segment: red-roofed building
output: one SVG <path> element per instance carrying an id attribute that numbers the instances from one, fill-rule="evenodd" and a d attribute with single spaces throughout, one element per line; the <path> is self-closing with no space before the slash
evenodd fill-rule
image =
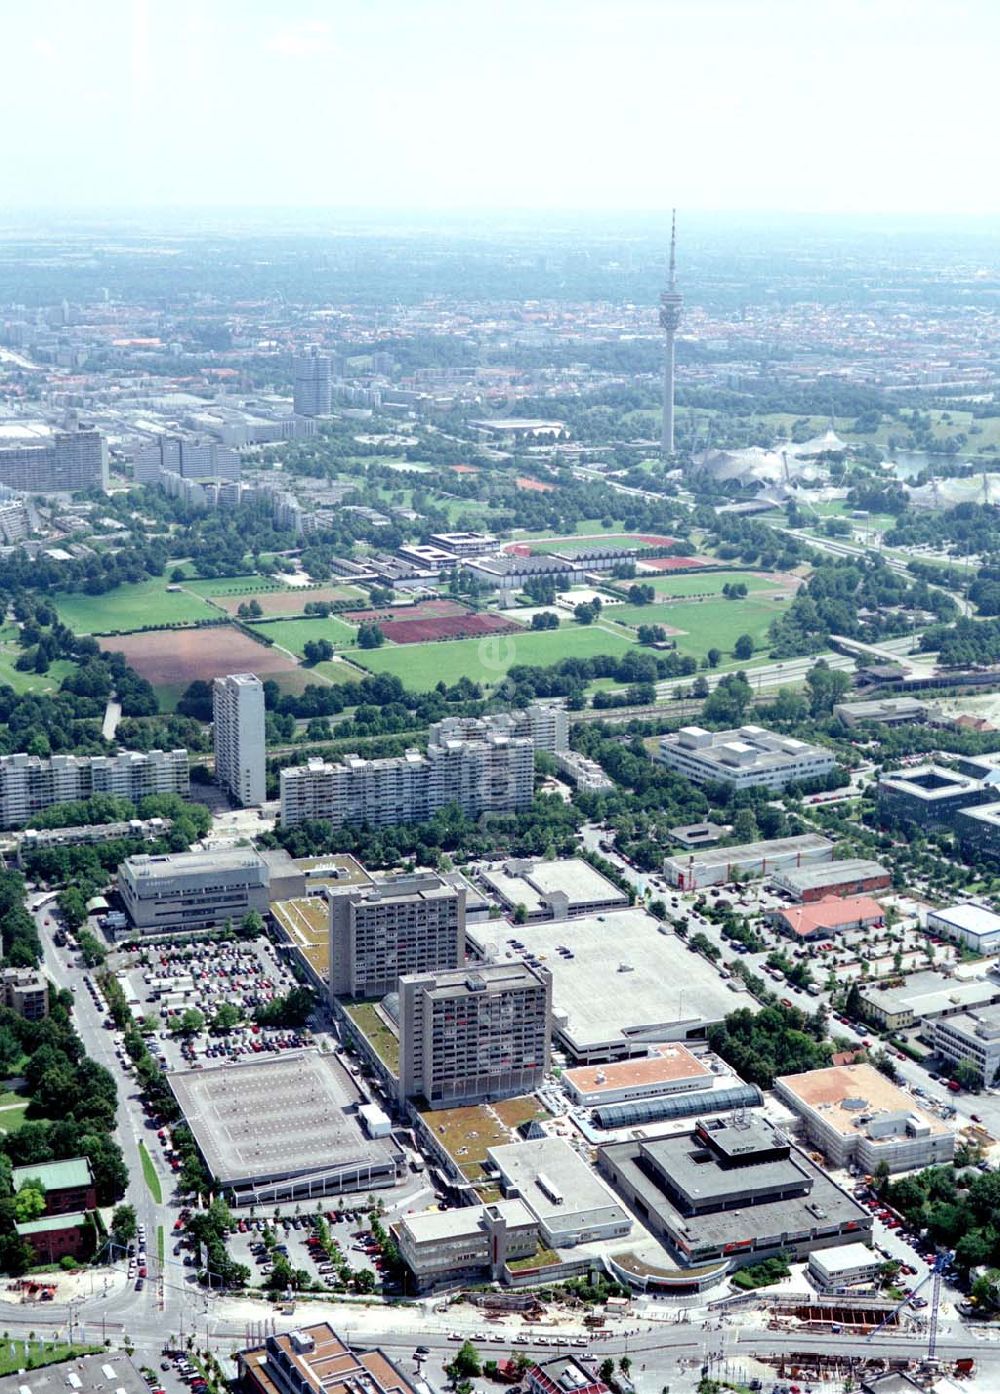
<path id="1" fill-rule="evenodd" d="M 848 897 L 828 896 L 818 901 L 774 910 L 770 917 L 771 923 L 780 930 L 799 940 L 814 940 L 850 930 L 863 929 L 883 923 L 884 913 L 882 906 L 870 896 L 860 895 Z"/>
<path id="2" fill-rule="evenodd" d="M 525 1381 L 529 1394 L 610 1394 L 609 1387 L 574 1356 L 563 1356 L 548 1362 L 544 1365 L 534 1365 L 526 1374 Z"/>

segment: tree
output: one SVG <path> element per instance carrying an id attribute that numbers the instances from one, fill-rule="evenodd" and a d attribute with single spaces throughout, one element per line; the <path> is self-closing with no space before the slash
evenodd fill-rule
<path id="1" fill-rule="evenodd" d="M 353 1282 L 356 1291 L 360 1293 L 370 1293 L 374 1291 L 376 1284 L 374 1273 L 369 1269 L 360 1269 L 353 1276 Z"/>
<path id="2" fill-rule="evenodd" d="M 962 1089 L 978 1094 L 982 1088 L 982 1076 L 975 1066 L 966 1061 L 960 1061 L 954 1068 L 952 1076 Z"/>
<path id="3" fill-rule="evenodd" d="M 254 937 L 258 937 L 264 933 L 265 927 L 263 919 L 258 911 L 252 910 L 246 914 L 241 922 L 241 932 L 248 936 Z"/>
<path id="4" fill-rule="evenodd" d="M 215 1011 L 211 1024 L 213 1030 L 226 1032 L 237 1026 L 242 1019 L 242 1012 L 233 1002 L 222 1002 Z"/>
<path id="5" fill-rule="evenodd" d="M 186 1036 L 195 1035 L 203 1029 L 205 1022 L 205 1018 L 202 1012 L 195 1008 L 188 1008 L 171 1022 L 170 1029 L 173 1034 Z"/>
<path id="6" fill-rule="evenodd" d="M 382 646 L 385 641 L 385 636 L 383 631 L 377 623 L 369 622 L 363 622 L 359 627 L 356 641 L 359 648 L 370 649 Z"/>
<path id="7" fill-rule="evenodd" d="M 709 667 L 713 669 L 717 667 L 721 660 L 722 654 L 720 650 L 716 647 L 712 647 L 707 652 L 707 658 Z"/>
<path id="8" fill-rule="evenodd" d="M 478 1351 L 471 1341 L 467 1340 L 461 1345 L 454 1358 L 449 1364 L 445 1366 L 445 1370 L 453 1384 L 457 1385 L 461 1381 L 471 1379 L 481 1375 L 481 1363 Z"/>
<path id="9" fill-rule="evenodd" d="M 137 1231 L 136 1211 L 131 1204 L 123 1203 L 115 1208 L 112 1215 L 111 1226 L 111 1231 L 117 1244 L 126 1245 L 135 1238 Z"/>
<path id="10" fill-rule="evenodd" d="M 614 1360 L 610 1357 L 606 1357 L 601 1363 L 599 1367 L 599 1374 L 601 1379 L 605 1384 L 610 1386 L 614 1378 L 615 1368 Z"/>
<path id="11" fill-rule="evenodd" d="M 748 634 L 744 633 L 737 638 L 733 648 L 733 656 L 739 661 L 747 661 L 752 657 L 755 650 L 755 646 L 753 638 Z"/>
<path id="12" fill-rule="evenodd" d="M 759 829 L 753 808 L 742 808 L 736 814 L 733 820 L 733 835 L 739 844 L 750 843 L 756 841 L 759 835 Z"/>
<path id="13" fill-rule="evenodd" d="M 526 905 L 520 901 L 516 906 L 513 914 L 512 921 L 515 925 L 523 925 L 527 922 L 528 914 Z"/>
<path id="14" fill-rule="evenodd" d="M 19 1223 L 35 1220 L 45 1213 L 46 1208 L 45 1189 L 40 1179 L 36 1177 L 26 1179 L 14 1197 L 14 1213 Z"/>

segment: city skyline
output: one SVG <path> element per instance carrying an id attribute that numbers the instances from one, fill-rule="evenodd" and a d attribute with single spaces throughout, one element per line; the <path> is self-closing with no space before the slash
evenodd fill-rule
<path id="1" fill-rule="evenodd" d="M 621 5 L 511 2 L 500 25 L 487 25 L 450 0 L 362 7 L 295 0 L 281 11 L 265 3 L 164 6 L 152 0 L 111 0 L 82 12 L 60 0 L 43 0 L 23 13 L 8 12 L 1 23 L 8 52 L 18 54 L 0 94 L 0 118 L 19 135 L 0 155 L 8 204 L 24 207 L 351 207 L 595 209 L 794 210 L 833 213 L 996 213 L 1000 197 L 982 176 L 992 124 L 990 69 L 1000 17 L 984 0 L 965 0 L 944 12 L 933 3 L 818 4 L 805 11 L 782 0 L 763 8 L 718 0 L 627 0 Z"/>

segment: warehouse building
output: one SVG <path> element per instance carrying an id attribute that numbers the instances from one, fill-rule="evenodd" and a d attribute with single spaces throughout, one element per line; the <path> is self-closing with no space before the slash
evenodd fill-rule
<path id="1" fill-rule="evenodd" d="M 869 896 L 840 897 L 833 895 L 811 903 L 777 908 L 768 915 L 769 922 L 780 931 L 800 941 L 816 941 L 843 932 L 865 929 L 883 923 L 884 913 L 882 906 Z"/>
<path id="2" fill-rule="evenodd" d="M 511 1199 L 444 1211 L 437 1210 L 403 1215 L 393 1228 L 400 1255 L 412 1276 L 417 1292 L 424 1292 L 441 1285 L 455 1286 L 502 1279 L 507 1262 L 533 1257 L 538 1248 L 539 1222 L 521 1199 Z"/>
<path id="3" fill-rule="evenodd" d="M 541 1085 L 550 1063 L 551 1023 L 551 976 L 520 962 L 483 964 L 465 969 L 402 976 L 399 981 L 399 1099 L 422 1098 L 434 1109 L 481 1103 L 532 1092 Z"/>
<path id="4" fill-rule="evenodd" d="M 654 759 L 699 784 L 721 783 L 737 789 L 762 787 L 777 790 L 825 777 L 838 766 L 834 754 L 826 748 L 768 731 L 755 725 L 747 725 L 734 730 L 713 733 L 694 725 L 662 737 Z"/>
<path id="5" fill-rule="evenodd" d="M 333 1058 L 316 1050 L 290 1051 L 244 1064 L 229 1063 L 196 1071 L 174 1071 L 167 1078 L 217 1188 L 228 1193 L 234 1205 L 271 1205 L 316 1199 L 341 1192 L 362 1193 L 394 1185 L 403 1158 L 391 1139 L 366 1137 L 357 1111 L 361 1100 L 352 1081 Z"/>
<path id="6" fill-rule="evenodd" d="M 824 899 L 829 896 L 846 896 L 867 895 L 891 888 L 891 873 L 877 862 L 865 859 L 844 859 L 825 863 L 780 869 L 772 874 L 771 879 L 774 885 L 794 897 L 796 901 L 807 904 Z"/>
<path id="7" fill-rule="evenodd" d="M 798 836 L 726 847 L 712 847 L 668 857 L 663 864 L 664 875 L 670 884 L 682 890 L 694 890 L 762 877 L 768 877 L 783 870 L 832 861 L 834 845 L 828 838 L 815 834 L 804 834 Z"/>
<path id="8" fill-rule="evenodd" d="M 984 907 L 968 902 L 946 908 L 928 911 L 926 925 L 928 932 L 962 945 L 977 954 L 986 955 L 1000 951 L 1000 916 Z"/>
<path id="9" fill-rule="evenodd" d="M 955 1152 L 955 1135 L 941 1120 L 919 1108 L 911 1097 L 869 1064 L 828 1067 L 775 1079 L 775 1093 L 801 1118 L 808 1142 L 821 1150 L 831 1166 L 844 1167 L 854 1164 L 867 1174 L 874 1174 L 882 1163 L 892 1174 L 950 1162 Z"/>
<path id="10" fill-rule="evenodd" d="M 397 990 L 402 975 L 460 968 L 465 959 L 465 892 L 434 873 L 395 876 L 329 897 L 330 962 L 329 989 L 332 996 L 379 997 Z"/>
<path id="11" fill-rule="evenodd" d="M 714 1076 L 709 1067 L 682 1044 L 656 1046 L 649 1055 L 604 1065 L 583 1066 L 564 1071 L 562 1078 L 563 1087 L 577 1105 L 589 1108 L 631 1100 L 667 1096 L 686 1091 L 702 1089 L 712 1084 Z"/>
<path id="12" fill-rule="evenodd" d="M 990 1005 L 1000 1000 L 1000 982 L 988 977 L 962 979 L 929 970 L 911 974 L 901 987 L 864 986 L 861 990 L 861 998 L 866 1013 L 877 1025 L 892 1031 L 904 1030 L 915 1025 Z"/>
<path id="13" fill-rule="evenodd" d="M 996 789 L 992 786 L 984 784 L 983 780 L 939 765 L 927 764 L 882 775 L 878 780 L 876 792 L 879 816 L 884 820 L 918 825 L 924 829 L 954 829 L 958 812 L 995 800 Z"/>
<path id="14" fill-rule="evenodd" d="M 487 1168 L 497 1176 L 500 1187 L 506 1197 L 520 1199 L 536 1219 L 543 1243 L 555 1250 L 574 1247 L 581 1244 L 620 1238 L 631 1232 L 632 1219 L 606 1185 L 564 1138 L 545 1137 L 489 1148 L 487 1154 Z"/>
<path id="15" fill-rule="evenodd" d="M 188 932 L 216 928 L 231 920 L 236 925 L 252 910 L 264 916 L 269 906 L 269 873 L 264 859 L 247 847 L 158 856 L 142 855 L 127 858 L 118 869 L 117 888 L 134 929 L 144 934 Z"/>
<path id="16" fill-rule="evenodd" d="M 699 1269 L 718 1261 L 741 1267 L 784 1253 L 803 1260 L 815 1249 L 831 1247 L 872 1234 L 873 1217 L 763 1119 L 733 1121 L 717 1118 L 697 1122 L 693 1130 L 653 1140 L 639 1138 L 602 1147 L 598 1153 L 598 1169 L 683 1268 Z"/>
<path id="17" fill-rule="evenodd" d="M 512 859 L 494 867 L 485 867 L 480 873 L 484 885 L 510 914 L 523 905 L 527 923 L 542 920 L 565 920 L 571 917 L 591 915 L 628 906 L 630 897 L 580 857 L 547 861 Z"/>

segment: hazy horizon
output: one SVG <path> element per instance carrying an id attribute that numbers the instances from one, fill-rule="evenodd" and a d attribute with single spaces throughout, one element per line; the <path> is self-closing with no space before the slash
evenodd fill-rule
<path id="1" fill-rule="evenodd" d="M 985 0 L 819 0 L 807 7 L 790 0 L 617 0 L 511 0 L 481 9 L 450 0 L 383 0 L 379 3 L 245 0 L 100 0 L 83 8 L 64 0 L 40 0 L 0 17 L 7 62 L 0 97 L 0 167 L 7 223 L 18 211 L 100 213 L 295 210 L 382 217 L 656 217 L 677 204 L 690 215 L 858 217 L 980 219 L 1000 213 L 1000 192 L 991 178 L 993 61 L 1000 36 L 1000 8 Z"/>

